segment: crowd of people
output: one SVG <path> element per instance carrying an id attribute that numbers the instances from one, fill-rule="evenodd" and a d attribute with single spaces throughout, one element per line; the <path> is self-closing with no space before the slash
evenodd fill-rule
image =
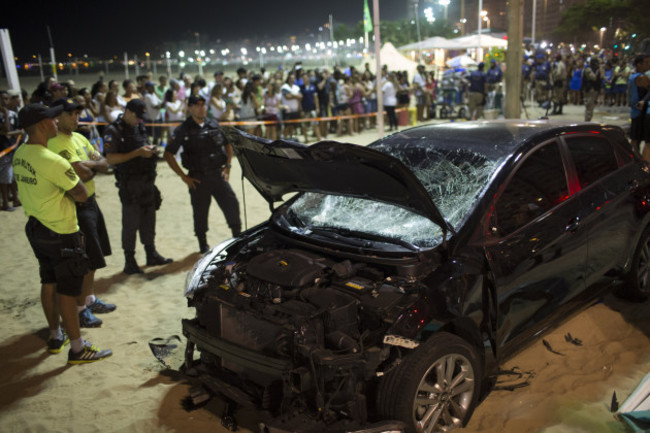
<path id="1" fill-rule="evenodd" d="M 22 93 L 25 101 L 48 104 L 60 97 L 71 97 L 85 108 L 81 122 L 96 122 L 100 127 L 85 126 L 83 132 L 92 142 L 101 137 L 103 124 L 111 123 L 123 114 L 127 103 L 133 99 L 142 99 L 147 105 L 145 120 L 149 124 L 161 124 L 148 129 L 156 144 L 167 142 L 176 124 L 184 120 L 188 114 L 187 102 L 190 96 L 200 95 L 206 100 L 208 108 L 207 116 L 219 122 L 258 122 L 251 125 L 241 124 L 242 130 L 271 139 L 288 138 L 306 142 L 326 138 L 330 133 L 337 136 L 357 134 L 365 128 L 376 126 L 375 117 L 360 118 L 351 116 L 377 112 L 376 80 L 368 65 L 361 72 L 354 67 L 327 69 L 306 69 L 298 62 L 292 69 L 285 71 L 279 69 L 272 73 L 262 68 L 256 73 L 239 67 L 234 77 L 226 76 L 223 71 L 216 71 L 211 80 L 182 73 L 177 79 L 161 75 L 155 83 L 151 73 L 140 75 L 134 80 L 127 79 L 120 83 L 114 80 L 106 81 L 101 79 L 89 88 L 77 89 L 73 82 L 60 83 L 51 78 L 40 84 L 32 94 Z M 407 107 L 412 96 L 418 101 L 418 119 L 423 121 L 422 107 L 430 106 L 434 93 L 435 81 L 433 72 L 418 70 L 412 82 L 406 72 L 384 70 L 382 90 L 389 123 L 389 131 L 397 128 L 396 108 Z M 340 116 L 350 117 L 319 122 L 299 120 Z"/>
<path id="2" fill-rule="evenodd" d="M 552 56 L 544 52 L 531 52 L 523 59 L 522 70 L 522 98 L 534 100 L 541 105 L 548 101 L 552 103 L 553 110 L 550 114 L 562 114 L 562 106 L 566 104 L 585 105 L 585 121 L 591 121 L 594 107 L 598 105 L 609 106 L 628 106 L 628 98 L 629 78 L 636 69 L 632 58 L 625 55 L 618 56 L 611 53 L 586 53 L 580 52 L 572 53 L 560 50 Z"/>

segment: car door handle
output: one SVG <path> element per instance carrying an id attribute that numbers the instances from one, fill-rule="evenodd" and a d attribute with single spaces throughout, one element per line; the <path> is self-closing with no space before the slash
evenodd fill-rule
<path id="1" fill-rule="evenodd" d="M 575 233 L 580 223 L 580 219 L 581 218 L 577 217 L 569 221 L 570 222 L 566 225 L 565 230 L 567 232 Z"/>
<path id="2" fill-rule="evenodd" d="M 630 191 L 636 190 L 639 186 L 639 183 L 637 179 L 632 179 L 634 180 L 630 180 L 627 184 L 627 190 Z"/>

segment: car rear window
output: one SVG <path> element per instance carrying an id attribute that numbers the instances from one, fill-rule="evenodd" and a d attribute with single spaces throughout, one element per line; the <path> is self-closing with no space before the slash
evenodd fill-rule
<path id="1" fill-rule="evenodd" d="M 592 135 L 580 136 L 569 137 L 565 139 L 569 150 L 575 165 L 579 181 L 582 188 L 584 188 L 618 169 L 618 164 L 616 156 L 610 142 L 606 138 Z"/>

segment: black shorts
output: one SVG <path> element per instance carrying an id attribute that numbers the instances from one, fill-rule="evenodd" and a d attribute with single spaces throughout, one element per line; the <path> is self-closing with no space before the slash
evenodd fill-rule
<path id="1" fill-rule="evenodd" d="M 110 243 L 103 215 L 95 199 L 94 193 L 93 196 L 89 197 L 86 202 L 81 203 L 77 201 L 77 215 L 80 231 L 83 233 L 86 247 L 86 253 L 88 257 L 89 269 L 94 270 L 106 267 L 106 263 L 104 257 L 112 254 Z"/>
<path id="2" fill-rule="evenodd" d="M 56 283 L 56 292 L 63 295 L 74 296 L 81 295 L 84 275 L 88 272 L 88 263 L 82 236 L 80 232 L 69 234 L 59 234 L 46 227 L 35 218 L 30 216 L 25 228 L 26 234 L 39 264 L 39 272 L 42 284 Z"/>
<path id="3" fill-rule="evenodd" d="M 300 113 L 299 111 L 293 112 L 284 111 L 283 114 L 283 120 L 295 120 L 300 119 Z"/>
<path id="4" fill-rule="evenodd" d="M 630 139 L 640 141 L 644 140 L 644 120 L 646 116 L 642 114 L 640 116 L 631 119 L 630 130 Z"/>

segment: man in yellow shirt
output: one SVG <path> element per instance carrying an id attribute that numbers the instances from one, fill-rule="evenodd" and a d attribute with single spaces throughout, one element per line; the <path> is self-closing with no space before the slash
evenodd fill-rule
<path id="1" fill-rule="evenodd" d="M 76 297 L 80 295 L 84 276 L 87 272 L 88 266 L 83 240 L 77 221 L 75 202 L 84 202 L 87 198 L 86 188 L 69 163 L 61 157 L 47 149 L 47 141 L 58 133 L 54 118 L 61 113 L 62 107 L 49 108 L 40 104 L 28 104 L 19 111 L 19 123 L 29 136 L 29 140 L 16 151 L 13 162 L 14 175 L 18 185 L 18 192 L 28 219 L 26 233 L 38 262 L 41 281 L 41 301 L 50 331 L 48 350 L 52 353 L 60 353 L 65 345 L 70 343 L 71 348 L 68 354 L 68 364 L 76 364 L 99 361 L 112 355 L 112 350 L 101 350 L 81 337 L 77 312 Z M 60 316 L 67 333 L 61 331 Z"/>
<path id="2" fill-rule="evenodd" d="M 61 98 L 53 102 L 53 107 L 62 105 L 63 111 L 57 118 L 58 134 L 48 141 L 48 149 L 66 159 L 72 166 L 76 173 L 84 183 L 88 193 L 88 198 L 84 203 L 76 202 L 78 224 L 84 236 L 90 271 L 84 277 L 84 282 L 81 296 L 77 299 L 80 327 L 100 327 L 103 321 L 92 313 L 107 313 L 116 310 L 115 304 L 106 304 L 94 295 L 94 279 L 95 271 L 106 266 L 104 257 L 111 254 L 111 247 L 103 215 L 95 199 L 95 184 L 93 178 L 97 172 L 106 172 L 108 168 L 108 163 L 93 147 L 84 136 L 73 131 L 78 129 L 79 115 L 83 107 L 69 98 Z"/>

